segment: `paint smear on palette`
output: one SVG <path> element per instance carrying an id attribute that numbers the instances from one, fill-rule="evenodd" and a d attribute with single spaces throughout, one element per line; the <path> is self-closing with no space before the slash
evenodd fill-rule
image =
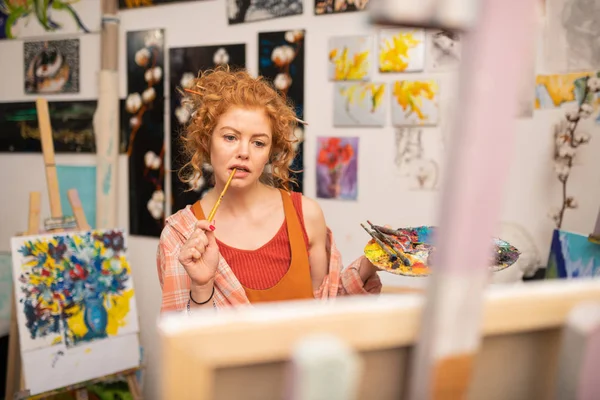
<path id="1" fill-rule="evenodd" d="M 22 351 L 62 344 L 69 348 L 84 343 L 138 331 L 137 313 L 130 266 L 125 253 L 125 240 L 123 232 L 118 230 L 109 230 L 67 234 L 13 238 L 13 274 L 17 291 L 17 316 Z"/>
<path id="2" fill-rule="evenodd" d="M 356 200 L 358 195 L 357 174 L 358 149 L 359 137 L 318 137 L 317 164 L 317 197 L 331 199 Z"/>

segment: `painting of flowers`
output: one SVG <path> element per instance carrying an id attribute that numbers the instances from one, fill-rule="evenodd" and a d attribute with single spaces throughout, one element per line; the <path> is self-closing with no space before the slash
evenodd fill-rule
<path id="1" fill-rule="evenodd" d="M 536 77 L 535 98 L 535 109 L 547 109 L 558 108 L 569 103 L 576 104 L 582 104 L 584 100 L 591 100 L 582 98 L 585 91 L 587 78 L 590 76 L 600 75 L 600 72 L 578 72 L 574 73 L 547 75 L 539 75 Z M 597 99 L 599 94 L 591 94 Z"/>
<path id="2" fill-rule="evenodd" d="M 17 305 L 16 314 L 18 325 L 20 345 L 28 388 L 35 390 L 48 390 L 88 375 L 102 376 L 117 368 L 126 368 L 139 364 L 139 349 L 127 350 L 122 348 L 126 343 L 137 346 L 139 325 L 130 264 L 127 258 L 125 237 L 122 230 L 95 230 L 95 231 L 15 237 L 11 240 L 13 265 L 12 272 Z M 92 371 L 87 367 L 68 369 L 73 362 L 87 363 L 81 359 L 87 356 L 91 360 L 114 356 L 113 362 L 97 362 Z M 48 370 L 37 377 L 34 372 L 44 367 Z"/>
<path id="3" fill-rule="evenodd" d="M 358 192 L 357 176 L 358 166 L 358 149 L 359 137 L 319 137 L 317 143 L 317 197 L 328 199 L 357 200 Z"/>
<path id="4" fill-rule="evenodd" d="M 336 82 L 334 90 L 334 126 L 385 126 L 386 112 L 385 102 L 386 96 L 386 83 L 364 82 Z"/>
<path id="5" fill-rule="evenodd" d="M 366 10 L 369 0 L 315 0 L 314 11 L 314 15 L 323 15 L 340 13 L 351 12 Z"/>
<path id="6" fill-rule="evenodd" d="M 410 126 L 437 125 L 439 117 L 439 106 L 438 102 L 439 92 L 439 83 L 435 80 L 426 80 L 422 81 L 414 80 L 394 81 L 392 91 L 392 124 L 395 126 Z"/>
<path id="7" fill-rule="evenodd" d="M 129 160 L 129 226 L 131 234 L 144 236 L 159 237 L 164 225 L 165 196 L 164 191 L 164 158 L 165 154 L 164 137 L 164 29 L 127 32 L 127 95 L 125 106 L 128 119 L 128 144 L 127 153 Z"/>
<path id="8" fill-rule="evenodd" d="M 274 87 L 295 107 L 296 116 L 304 121 L 304 74 L 305 30 L 290 30 L 288 31 L 260 32 L 258 36 L 259 44 L 259 74 L 272 82 Z M 304 146 L 304 125 L 299 125 L 293 134 L 297 140 L 294 144 L 295 156 L 290 166 L 292 171 L 291 176 L 295 182 L 290 185 L 290 189 L 297 192 L 303 192 Z"/>
<path id="9" fill-rule="evenodd" d="M 171 195 L 171 212 L 174 213 L 188 205 L 193 203 L 204 196 L 214 185 L 211 166 L 207 163 L 202 170 L 202 174 L 195 172 L 192 180 L 188 184 L 180 178 L 179 173 L 187 160 L 184 151 L 181 138 L 184 134 L 192 112 L 186 105 L 180 91 L 186 89 L 191 89 L 194 80 L 201 71 L 214 68 L 218 66 L 227 65 L 232 69 L 244 68 L 246 64 L 246 44 L 223 44 L 219 45 L 176 48 L 169 48 L 170 78 L 170 86 L 171 90 L 170 103 L 171 127 L 171 182 L 172 186 Z M 188 173 L 184 169 L 183 174 Z"/>
<path id="10" fill-rule="evenodd" d="M 99 31 L 101 26 L 101 0 L 60 0 L 44 1 L 22 0 L 0 0 L 0 39 L 47 37 L 53 35 L 59 35 L 89 33 Z"/>
<path id="11" fill-rule="evenodd" d="M 379 70 L 382 72 L 410 72 L 421 71 L 424 69 L 425 55 L 425 33 L 423 29 L 382 29 L 379 33 Z"/>
<path id="12" fill-rule="evenodd" d="M 329 79 L 336 81 L 354 80 L 365 81 L 371 79 L 372 51 L 373 40 L 371 36 L 336 36 L 329 39 Z"/>

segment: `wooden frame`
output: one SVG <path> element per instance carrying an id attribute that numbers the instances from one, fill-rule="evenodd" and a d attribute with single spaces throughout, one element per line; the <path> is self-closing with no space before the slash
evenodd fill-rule
<path id="1" fill-rule="evenodd" d="M 357 398 L 396 398 L 405 393 L 405 378 L 410 367 L 408 359 L 419 339 L 419 328 L 424 302 L 423 295 L 391 295 L 338 298 L 334 303 L 290 302 L 238 309 L 200 311 L 195 315 L 166 315 L 159 322 L 162 357 L 161 398 L 194 399 L 213 399 L 230 398 L 234 393 L 245 398 L 281 398 L 283 371 L 298 341 L 311 333 L 332 334 L 360 354 L 367 365 Z M 600 301 L 600 279 L 571 281 L 541 281 L 486 290 L 484 297 L 481 345 L 476 355 L 468 393 L 470 398 L 503 399 L 543 398 L 554 391 L 561 333 L 570 312 L 577 304 L 587 301 Z"/>

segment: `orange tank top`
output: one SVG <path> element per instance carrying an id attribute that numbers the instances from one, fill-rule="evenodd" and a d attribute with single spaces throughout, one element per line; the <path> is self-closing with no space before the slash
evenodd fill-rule
<path id="1" fill-rule="evenodd" d="M 266 244 L 255 250 L 242 250 L 231 247 L 217 240 L 221 255 L 228 263 L 244 289 L 248 298 L 251 303 L 313 298 L 313 291 L 308 258 L 308 239 L 303 225 L 294 203 L 299 202 L 298 206 L 301 207 L 301 194 L 287 192 L 280 190 L 284 207 L 285 220 L 277 234 Z M 199 200 L 191 207 L 197 219 L 205 219 L 204 213 Z"/>

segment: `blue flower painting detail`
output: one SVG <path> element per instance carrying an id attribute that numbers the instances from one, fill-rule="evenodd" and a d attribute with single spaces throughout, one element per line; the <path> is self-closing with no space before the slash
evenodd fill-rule
<path id="1" fill-rule="evenodd" d="M 600 245 L 592 242 L 588 240 L 588 236 L 561 230 L 554 230 L 549 258 L 546 273 L 546 279 L 561 278 L 593 277 L 600 276 Z"/>

